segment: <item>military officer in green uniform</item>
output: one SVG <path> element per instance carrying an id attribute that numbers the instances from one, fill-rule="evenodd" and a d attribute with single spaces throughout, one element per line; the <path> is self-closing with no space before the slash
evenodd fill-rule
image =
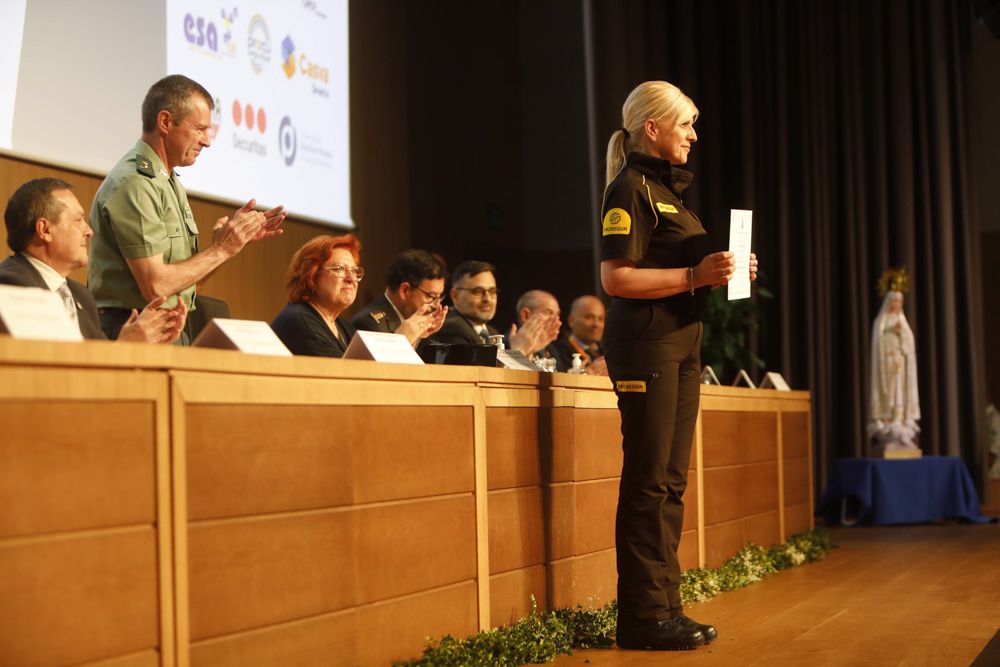
<path id="1" fill-rule="evenodd" d="M 185 191 L 174 168 L 193 165 L 201 151 L 210 145 L 209 131 L 214 100 L 204 87 L 183 75 L 170 75 L 152 85 L 142 104 L 142 136 L 111 170 L 97 191 L 89 217 L 95 232 L 91 242 L 88 284 L 100 310 L 101 328 L 109 338 L 114 338 L 132 310 L 159 296 L 169 296 L 168 306 L 182 299 L 191 310 L 197 308 L 196 287 L 252 241 L 280 235 L 284 212 L 280 206 L 263 213 L 256 211 L 253 198 L 230 217 L 220 218 L 213 227 L 213 243 L 204 249 Z"/>

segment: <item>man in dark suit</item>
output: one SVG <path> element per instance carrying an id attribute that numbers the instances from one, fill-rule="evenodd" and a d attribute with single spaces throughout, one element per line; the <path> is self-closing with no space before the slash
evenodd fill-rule
<path id="1" fill-rule="evenodd" d="M 599 298 L 593 295 L 583 295 L 573 301 L 567 321 L 570 333 L 551 344 L 548 349 L 557 359 L 557 370 L 566 371 L 572 367 L 573 353 L 580 354 L 585 373 L 595 375 L 608 375 L 601 341 L 603 334 L 605 315 L 605 306 Z"/>
<path id="2" fill-rule="evenodd" d="M 450 295 L 453 307 L 440 330 L 430 340 L 446 343 L 484 344 L 490 342 L 490 336 L 501 335 L 498 330 L 488 324 L 495 317 L 498 292 L 494 273 L 496 268 L 487 262 L 468 260 L 458 265 L 454 270 Z M 520 351 L 529 356 L 542 349 L 558 335 L 559 319 L 557 311 L 555 315 L 543 312 L 537 312 L 528 317 L 520 327 L 513 325 L 508 335 L 509 347 Z"/>
<path id="3" fill-rule="evenodd" d="M 517 323 L 523 330 L 530 319 L 544 316 L 548 318 L 549 325 L 540 335 L 536 336 L 529 350 L 524 353 L 538 363 L 542 360 L 554 358 L 550 348 L 558 336 L 561 326 L 561 313 L 557 298 L 548 291 L 534 289 L 522 294 L 516 303 Z M 555 370 L 566 370 L 557 366 Z"/>
<path id="4" fill-rule="evenodd" d="M 428 251 L 410 248 L 394 258 L 387 271 L 385 293 L 359 311 L 351 320 L 354 329 L 404 335 L 414 346 L 439 330 L 444 322 L 449 308 L 441 306 L 447 273 L 443 262 Z"/>
<path id="5" fill-rule="evenodd" d="M 26 182 L 11 196 L 4 213 L 8 245 L 15 253 L 0 263 L 0 284 L 47 289 L 60 295 L 71 319 L 76 321 L 84 338 L 102 340 L 106 338 L 100 327 L 98 311 L 95 301 L 85 286 L 66 277 L 74 271 L 88 265 L 88 240 L 93 234 L 79 202 L 72 192 L 70 183 L 55 178 L 43 178 Z M 134 310 L 117 339 L 135 342 L 169 343 L 177 339 L 184 324 L 187 310 L 182 303 L 173 309 L 159 309 L 165 298 L 159 297 L 148 304 L 141 314 Z"/>

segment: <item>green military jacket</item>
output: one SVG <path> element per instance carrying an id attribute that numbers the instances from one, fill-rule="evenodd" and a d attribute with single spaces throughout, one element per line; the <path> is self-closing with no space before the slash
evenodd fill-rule
<path id="1" fill-rule="evenodd" d="M 167 171 L 162 161 L 152 148 L 141 139 L 112 169 L 99 188 L 90 211 L 90 223 L 94 231 L 90 247 L 88 286 L 99 307 L 142 308 L 146 302 L 126 260 L 162 255 L 166 264 L 178 263 L 193 256 L 198 250 L 198 230 L 185 191 L 176 174 Z M 176 295 L 171 295 L 166 305 L 171 307 L 176 304 L 176 296 L 181 296 L 190 309 L 194 307 L 195 285 Z"/>

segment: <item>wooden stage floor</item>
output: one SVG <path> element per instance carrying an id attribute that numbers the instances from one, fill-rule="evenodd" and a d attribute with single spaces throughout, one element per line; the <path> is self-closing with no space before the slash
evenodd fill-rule
<path id="1" fill-rule="evenodd" d="M 835 529 L 831 530 L 837 548 L 823 561 L 781 572 L 747 588 L 721 594 L 710 601 L 689 606 L 687 613 L 698 621 L 715 623 L 721 637 L 710 645 L 693 651 L 665 653 L 611 650 L 587 650 L 555 660 L 556 667 L 576 665 L 624 666 L 667 665 L 681 667 L 691 665 L 842 665 L 846 666 L 917 665 L 970 665 L 1000 629 L 1000 525 L 937 525 Z"/>

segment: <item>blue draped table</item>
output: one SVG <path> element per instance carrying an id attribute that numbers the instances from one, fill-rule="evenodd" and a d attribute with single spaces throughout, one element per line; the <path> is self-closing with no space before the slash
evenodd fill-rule
<path id="1" fill-rule="evenodd" d="M 873 458 L 837 460 L 819 506 L 830 526 L 856 518 L 856 523 L 866 525 L 875 524 L 879 525 L 928 522 L 944 519 L 962 519 L 977 523 L 986 523 L 991 520 L 981 515 L 979 500 L 970 476 L 962 460 L 958 457 L 926 456 L 919 459 L 892 460 Z"/>

